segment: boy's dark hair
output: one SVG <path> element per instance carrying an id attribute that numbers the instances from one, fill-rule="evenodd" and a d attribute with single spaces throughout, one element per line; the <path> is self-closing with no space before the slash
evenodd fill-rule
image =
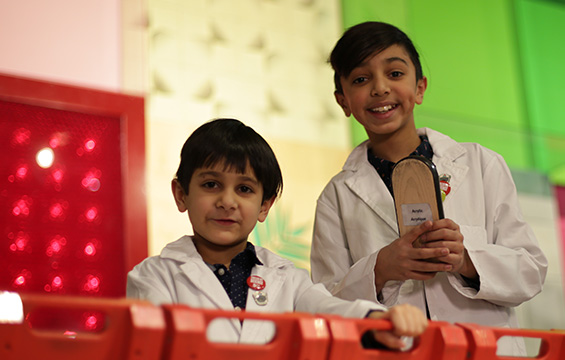
<path id="1" fill-rule="evenodd" d="M 418 53 L 409 37 L 403 32 L 395 26 L 381 22 L 364 22 L 349 28 L 338 41 L 331 53 L 329 61 L 334 71 L 334 80 L 336 92 L 343 93 L 340 78 L 349 76 L 351 72 L 370 56 L 376 52 L 379 52 L 393 45 L 398 45 L 403 47 L 407 52 L 416 70 L 416 81 L 420 80 L 423 76 L 422 69 Z"/>
<path id="2" fill-rule="evenodd" d="M 234 169 L 240 173 L 245 173 L 248 162 L 263 189 L 263 202 L 279 195 L 282 190 L 282 174 L 277 160 L 273 151 L 266 141 L 255 131 L 238 120 L 221 118 L 210 121 L 202 125 L 191 134 L 183 146 L 181 153 L 181 161 L 176 176 L 185 193 L 188 194 L 188 189 L 191 178 L 196 169 L 212 167 L 217 164 L 223 162 L 225 169 Z"/>

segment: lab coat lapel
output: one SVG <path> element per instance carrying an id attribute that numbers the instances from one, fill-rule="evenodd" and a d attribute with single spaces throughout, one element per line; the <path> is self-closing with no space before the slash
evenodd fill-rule
<path id="1" fill-rule="evenodd" d="M 436 165 L 437 171 L 439 176 L 444 174 L 450 176 L 449 184 L 451 188 L 450 192 L 445 198 L 444 203 L 448 202 L 458 190 L 461 186 L 461 184 L 465 181 L 467 172 L 469 167 L 455 163 L 453 159 L 443 158 L 438 158 L 433 160 Z"/>
<path id="2" fill-rule="evenodd" d="M 217 308 L 230 311 L 234 310 L 233 305 L 227 293 L 215 275 L 207 265 L 202 261 L 190 261 L 180 266 L 184 273 L 193 274 L 188 278 L 193 284 L 196 290 L 200 292 L 200 296 L 208 298 Z M 241 334 L 241 325 L 239 319 L 233 318 L 229 322 L 237 334 Z"/>
<path id="3" fill-rule="evenodd" d="M 386 223 L 394 230 L 398 229 L 393 197 L 377 172 L 365 158 L 366 164 L 361 163 L 357 170 L 360 175 L 346 179 L 346 185 L 380 217 Z M 366 147 L 365 149 L 365 156 L 366 158 Z"/>
<path id="4" fill-rule="evenodd" d="M 191 274 L 188 280 L 193 283 L 195 288 L 200 291 L 203 297 L 207 297 L 214 305 L 221 309 L 229 310 L 233 310 L 233 306 L 229 297 L 225 290 L 211 269 L 202 261 L 198 262 L 196 261 L 192 261 L 181 265 L 181 269 L 187 274 Z"/>
<path id="5" fill-rule="evenodd" d="M 252 270 L 252 275 L 257 275 L 264 279 L 266 286 L 262 291 L 267 295 L 268 300 L 265 305 L 260 305 L 254 300 L 253 295 L 258 291 L 249 288 L 246 305 L 246 311 L 253 312 L 261 312 L 276 313 L 281 311 L 278 300 L 286 280 L 284 273 L 277 271 L 277 269 L 264 266 L 255 266 Z M 246 321 L 243 326 L 241 338 L 261 339 L 268 338 L 270 334 L 273 334 L 273 324 L 265 321 Z"/>

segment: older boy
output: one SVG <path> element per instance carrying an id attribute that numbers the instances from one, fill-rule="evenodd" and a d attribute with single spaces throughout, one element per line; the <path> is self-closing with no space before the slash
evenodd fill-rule
<path id="1" fill-rule="evenodd" d="M 430 319 L 454 322 L 468 322 L 501 327 L 519 327 L 513 307 L 532 298 L 541 291 L 547 269 L 547 262 L 530 227 L 523 220 L 511 174 L 501 156 L 477 144 L 456 142 L 447 136 L 428 128 L 416 129 L 413 110 L 416 104 L 421 104 L 428 80 L 423 76 L 418 54 L 411 41 L 401 30 L 389 24 L 377 22 L 367 22 L 355 26 L 346 31 L 333 49 L 330 60 L 335 73 L 335 98 L 347 117 L 351 115 L 365 128 L 369 139 L 354 149 L 340 172 L 328 184 L 318 199 L 311 256 L 311 269 L 314 282 L 321 282 L 335 295 L 345 299 L 377 300 L 386 305 L 410 303 L 425 311 Z M 448 219 L 424 223 L 399 239 L 390 176 L 394 163 L 411 154 L 424 156 L 434 162 L 445 183 L 444 212 Z M 507 355 L 525 355 L 525 349 L 521 337 L 505 337 L 499 341 L 499 351 Z M 425 247 L 417 248 L 411 245 L 417 238 Z"/>
<path id="2" fill-rule="evenodd" d="M 171 186 L 178 210 L 182 212 L 187 211 L 194 232 L 194 236 L 184 236 L 166 246 L 159 256 L 150 257 L 135 267 L 128 275 L 127 296 L 146 299 L 156 304 L 169 303 L 182 303 L 194 307 L 263 312 L 282 312 L 297 311 L 315 313 L 332 313 L 350 317 L 391 318 L 394 328 L 393 332 L 379 332 L 374 336 L 377 340 L 391 348 L 400 348 L 404 345 L 399 336 L 417 336 L 425 329 L 427 322 L 421 311 L 411 306 L 394 307 L 387 312 L 383 306 L 365 300 L 347 301 L 333 297 L 321 284 L 313 285 L 307 271 L 295 268 L 291 262 L 247 241 L 248 236 L 258 221 L 264 221 L 272 205 L 282 188 L 282 176 L 276 157 L 265 140 L 252 129 L 234 119 L 219 119 L 203 125 L 192 134 L 183 146 L 180 165 Z M 208 332 L 214 340 L 259 343 L 268 341 L 273 335 L 273 324 L 263 321 L 230 321 L 225 319 L 216 323 Z"/>

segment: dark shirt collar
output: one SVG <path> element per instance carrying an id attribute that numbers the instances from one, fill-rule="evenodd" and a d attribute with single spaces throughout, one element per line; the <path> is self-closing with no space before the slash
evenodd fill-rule
<path id="1" fill-rule="evenodd" d="M 235 309 L 236 308 L 245 309 L 248 290 L 247 279 L 250 275 L 253 267 L 256 265 L 263 265 L 256 255 L 255 247 L 248 241 L 246 248 L 232 259 L 229 266 L 229 270 L 222 264 L 217 264 L 209 265 L 227 293 Z"/>
<path id="2" fill-rule="evenodd" d="M 391 179 L 392 169 L 396 163 L 380 158 L 376 157 L 373 153 L 370 146 L 367 151 L 368 160 L 378 173 L 389 190 L 392 195 L 392 183 Z M 423 156 L 432 161 L 433 155 L 433 151 L 428 139 L 426 135 L 420 136 L 421 141 L 420 145 L 409 155 L 418 155 Z"/>

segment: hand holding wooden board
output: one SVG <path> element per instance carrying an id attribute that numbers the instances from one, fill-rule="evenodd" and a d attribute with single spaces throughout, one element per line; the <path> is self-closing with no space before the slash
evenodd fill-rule
<path id="1" fill-rule="evenodd" d="M 435 221 L 444 218 L 442 203 L 441 191 L 439 185 L 439 179 L 435 165 L 425 157 L 412 155 L 397 162 L 393 169 L 391 178 L 396 212 L 400 237 L 404 235 L 414 227 L 428 220 Z M 417 239 L 413 244 L 414 247 L 421 247 Z"/>

